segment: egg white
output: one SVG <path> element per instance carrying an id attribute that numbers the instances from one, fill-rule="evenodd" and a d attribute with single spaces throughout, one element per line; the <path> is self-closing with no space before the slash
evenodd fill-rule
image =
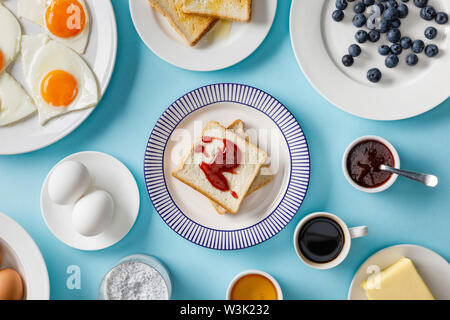
<path id="1" fill-rule="evenodd" d="M 7 69 L 8 66 L 15 60 L 18 55 L 20 51 L 20 47 L 22 35 L 21 26 L 16 18 L 5 6 L 0 3 L 0 50 L 2 51 L 4 60 L 4 67 L 0 72 Z"/>
<path id="2" fill-rule="evenodd" d="M 35 113 L 36 107 L 30 97 L 16 80 L 6 72 L 2 72 L 0 75 L 0 126 L 4 126 L 9 125 L 26 118 Z"/>
<path id="3" fill-rule="evenodd" d="M 75 52 L 69 48 L 55 41 L 49 39 L 44 33 L 40 35 L 30 35 L 23 36 L 22 47 L 22 63 L 25 77 L 30 90 L 31 95 L 34 100 L 38 110 L 40 124 L 44 125 L 51 119 L 73 111 L 80 110 L 96 106 L 99 101 L 100 96 L 98 83 L 94 74 L 85 61 Z M 45 76 L 55 70 L 63 70 L 74 76 L 78 84 L 78 94 L 74 101 L 67 107 L 54 107 L 46 102 L 41 95 L 41 84 Z"/>
<path id="4" fill-rule="evenodd" d="M 71 48 L 81 54 L 85 52 L 88 44 L 90 32 L 90 16 L 87 5 L 84 0 L 78 0 L 83 7 L 86 17 L 86 22 L 84 30 L 79 34 L 71 38 L 60 38 L 51 33 L 46 26 L 45 15 L 47 7 L 51 4 L 51 0 L 18 0 L 18 13 L 19 17 L 24 18 L 43 27 L 46 31 L 49 37 Z"/>

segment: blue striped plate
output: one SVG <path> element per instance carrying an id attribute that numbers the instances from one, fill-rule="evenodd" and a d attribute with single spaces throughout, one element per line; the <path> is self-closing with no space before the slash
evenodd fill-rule
<path id="1" fill-rule="evenodd" d="M 310 155 L 306 139 L 300 125 L 286 107 L 270 95 L 258 89 L 245 85 L 228 83 L 205 86 L 188 93 L 173 103 L 158 120 L 149 138 L 145 153 L 144 166 L 145 181 L 150 198 L 156 210 L 169 227 L 184 238 L 198 245 L 217 250 L 231 250 L 247 248 L 262 243 L 280 232 L 292 219 L 299 209 L 307 192 L 310 176 Z M 237 119 L 242 119 L 248 129 L 258 132 L 263 131 L 268 133 L 268 141 L 264 147 L 264 141 L 258 138 L 259 146 L 266 150 L 271 158 L 272 171 L 276 173 L 273 182 L 250 195 L 244 201 L 238 214 L 219 215 L 212 209 L 211 205 L 205 197 L 172 177 L 170 172 L 177 167 L 179 162 L 173 156 L 180 147 L 173 141 L 178 141 L 177 132 L 198 134 L 198 130 L 209 121 L 218 121 L 226 125 Z"/>

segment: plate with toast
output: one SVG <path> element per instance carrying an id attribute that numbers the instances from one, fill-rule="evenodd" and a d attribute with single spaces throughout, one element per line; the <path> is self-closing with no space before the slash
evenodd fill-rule
<path id="1" fill-rule="evenodd" d="M 332 18 L 336 8 L 336 0 L 317 1 L 305 0 L 293 0 L 291 4 L 290 19 L 290 31 L 291 43 L 298 65 L 307 79 L 319 94 L 336 107 L 355 116 L 372 120 L 389 121 L 405 119 L 417 116 L 431 110 L 448 99 L 450 95 L 450 89 L 442 84 L 448 82 L 450 66 L 449 44 L 450 24 L 440 24 L 421 18 L 421 9 L 415 4 L 401 3 L 408 10 L 401 20 L 392 20 L 392 26 L 401 23 L 400 31 L 403 36 L 402 55 L 379 54 L 379 46 L 385 44 L 392 45 L 387 37 L 388 33 L 382 25 L 378 25 L 378 30 L 371 31 L 367 25 L 380 23 L 386 19 L 373 18 L 380 7 L 378 1 L 364 1 L 368 6 L 364 6 L 366 15 L 362 14 L 355 15 L 355 5 L 361 8 L 361 2 L 339 1 L 338 6 L 347 6 L 346 11 L 337 11 L 339 23 Z M 421 45 L 424 40 L 427 45 L 435 44 L 438 48 L 438 55 L 431 58 L 426 55 Z M 450 11 L 450 1 L 431 1 L 438 11 Z M 438 33 L 433 40 L 426 38 L 423 31 L 432 25 Z M 356 57 L 348 58 L 349 47 L 357 42 L 362 52 L 352 52 Z M 407 39 L 419 40 L 414 52 Z M 364 40 L 367 33 L 372 34 L 372 39 Z M 354 27 L 367 20 L 359 29 Z M 422 4 L 428 1 L 413 2 Z M 344 12 L 341 17 L 338 12 Z"/>
<path id="2" fill-rule="evenodd" d="M 292 219 L 298 211 L 306 195 L 310 177 L 310 154 L 305 136 L 298 122 L 285 106 L 276 99 L 263 91 L 246 85 L 226 83 L 205 86 L 188 93 L 173 103 L 158 120 L 148 141 L 144 162 L 145 181 L 150 198 L 156 210 L 169 227 L 186 239 L 198 245 L 219 250 L 235 250 L 254 246 L 268 240 L 282 230 Z"/>
<path id="3" fill-rule="evenodd" d="M 234 65 L 248 57 L 257 49 L 267 36 L 273 23 L 277 8 L 277 0 L 154 0 L 129 0 L 130 11 L 136 30 L 147 47 L 162 59 L 171 64 L 181 68 L 196 71 L 211 71 L 223 69 Z"/>

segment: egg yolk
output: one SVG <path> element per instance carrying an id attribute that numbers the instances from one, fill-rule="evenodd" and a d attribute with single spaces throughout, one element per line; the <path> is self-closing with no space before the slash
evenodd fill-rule
<path id="1" fill-rule="evenodd" d="M 81 33 L 85 27 L 86 21 L 86 15 L 83 7 L 78 0 L 52 0 L 51 4 L 47 8 L 45 17 L 46 21 L 46 25 L 49 31 L 56 36 L 62 38 L 71 38 Z"/>
<path id="2" fill-rule="evenodd" d="M 41 94 L 44 101 L 51 105 L 55 107 L 67 107 L 74 101 L 78 94 L 78 86 L 77 81 L 74 76 L 62 70 L 56 70 L 47 74 L 44 78 L 41 84 Z"/>
<path id="3" fill-rule="evenodd" d="M 0 71 L 3 69 L 4 65 L 4 59 L 2 51 L 0 49 Z"/>

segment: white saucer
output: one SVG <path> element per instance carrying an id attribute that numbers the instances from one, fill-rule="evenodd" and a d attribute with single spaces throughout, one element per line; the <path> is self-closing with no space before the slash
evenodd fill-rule
<path id="1" fill-rule="evenodd" d="M 3 213 L 0 213 L 0 250 L 2 253 L 2 261 L 0 265 L 0 269 L 5 267 L 9 267 L 14 269 L 22 276 L 25 287 L 24 299 L 29 300 L 48 300 L 50 297 L 50 291 L 49 278 L 46 264 L 38 247 L 29 234 L 15 221 Z"/>
<path id="2" fill-rule="evenodd" d="M 100 250 L 112 246 L 126 236 L 133 226 L 137 218 L 140 205 L 140 197 L 138 187 L 132 174 L 122 163 L 112 156 L 102 153 L 101 152 L 82 152 L 71 155 L 60 161 L 50 172 L 47 176 L 43 184 L 41 192 L 41 209 L 43 217 L 47 225 L 54 235 L 61 241 L 74 248 L 82 250 Z M 48 196 L 47 186 L 49 177 L 57 165 L 68 160 L 75 160 L 80 162 L 87 167 L 91 176 L 91 189 L 101 188 L 110 193 L 114 200 L 115 210 L 113 220 L 110 226 L 102 233 L 94 237 L 86 237 L 81 235 L 76 232 L 73 226 L 71 217 L 73 205 L 65 206 L 61 206 L 53 203 Z"/>
<path id="3" fill-rule="evenodd" d="M 151 8 L 148 0 L 130 0 L 129 5 L 132 18 L 136 29 L 142 40 L 147 46 L 151 50 L 162 59 L 171 64 L 181 68 L 196 71 L 210 71 L 223 69 L 236 64 L 251 55 L 265 39 L 271 28 L 277 10 L 277 0 L 257 0 L 252 3 L 252 20 L 248 23 L 233 22 L 230 34 L 227 39 L 222 39 L 209 43 L 205 40 L 206 36 L 194 47 L 189 46 L 170 25 L 166 18 Z"/>
<path id="4" fill-rule="evenodd" d="M 420 246 L 404 244 L 389 247 L 379 251 L 366 260 L 361 266 L 355 275 L 349 288 L 348 297 L 349 300 L 368 300 L 363 290 L 360 286 L 361 282 L 367 279 L 372 269 L 378 267 L 382 270 L 390 266 L 403 256 L 411 259 L 418 271 L 436 299 L 441 300 L 450 300 L 450 265 L 445 259 L 435 252 L 429 249 Z"/>

